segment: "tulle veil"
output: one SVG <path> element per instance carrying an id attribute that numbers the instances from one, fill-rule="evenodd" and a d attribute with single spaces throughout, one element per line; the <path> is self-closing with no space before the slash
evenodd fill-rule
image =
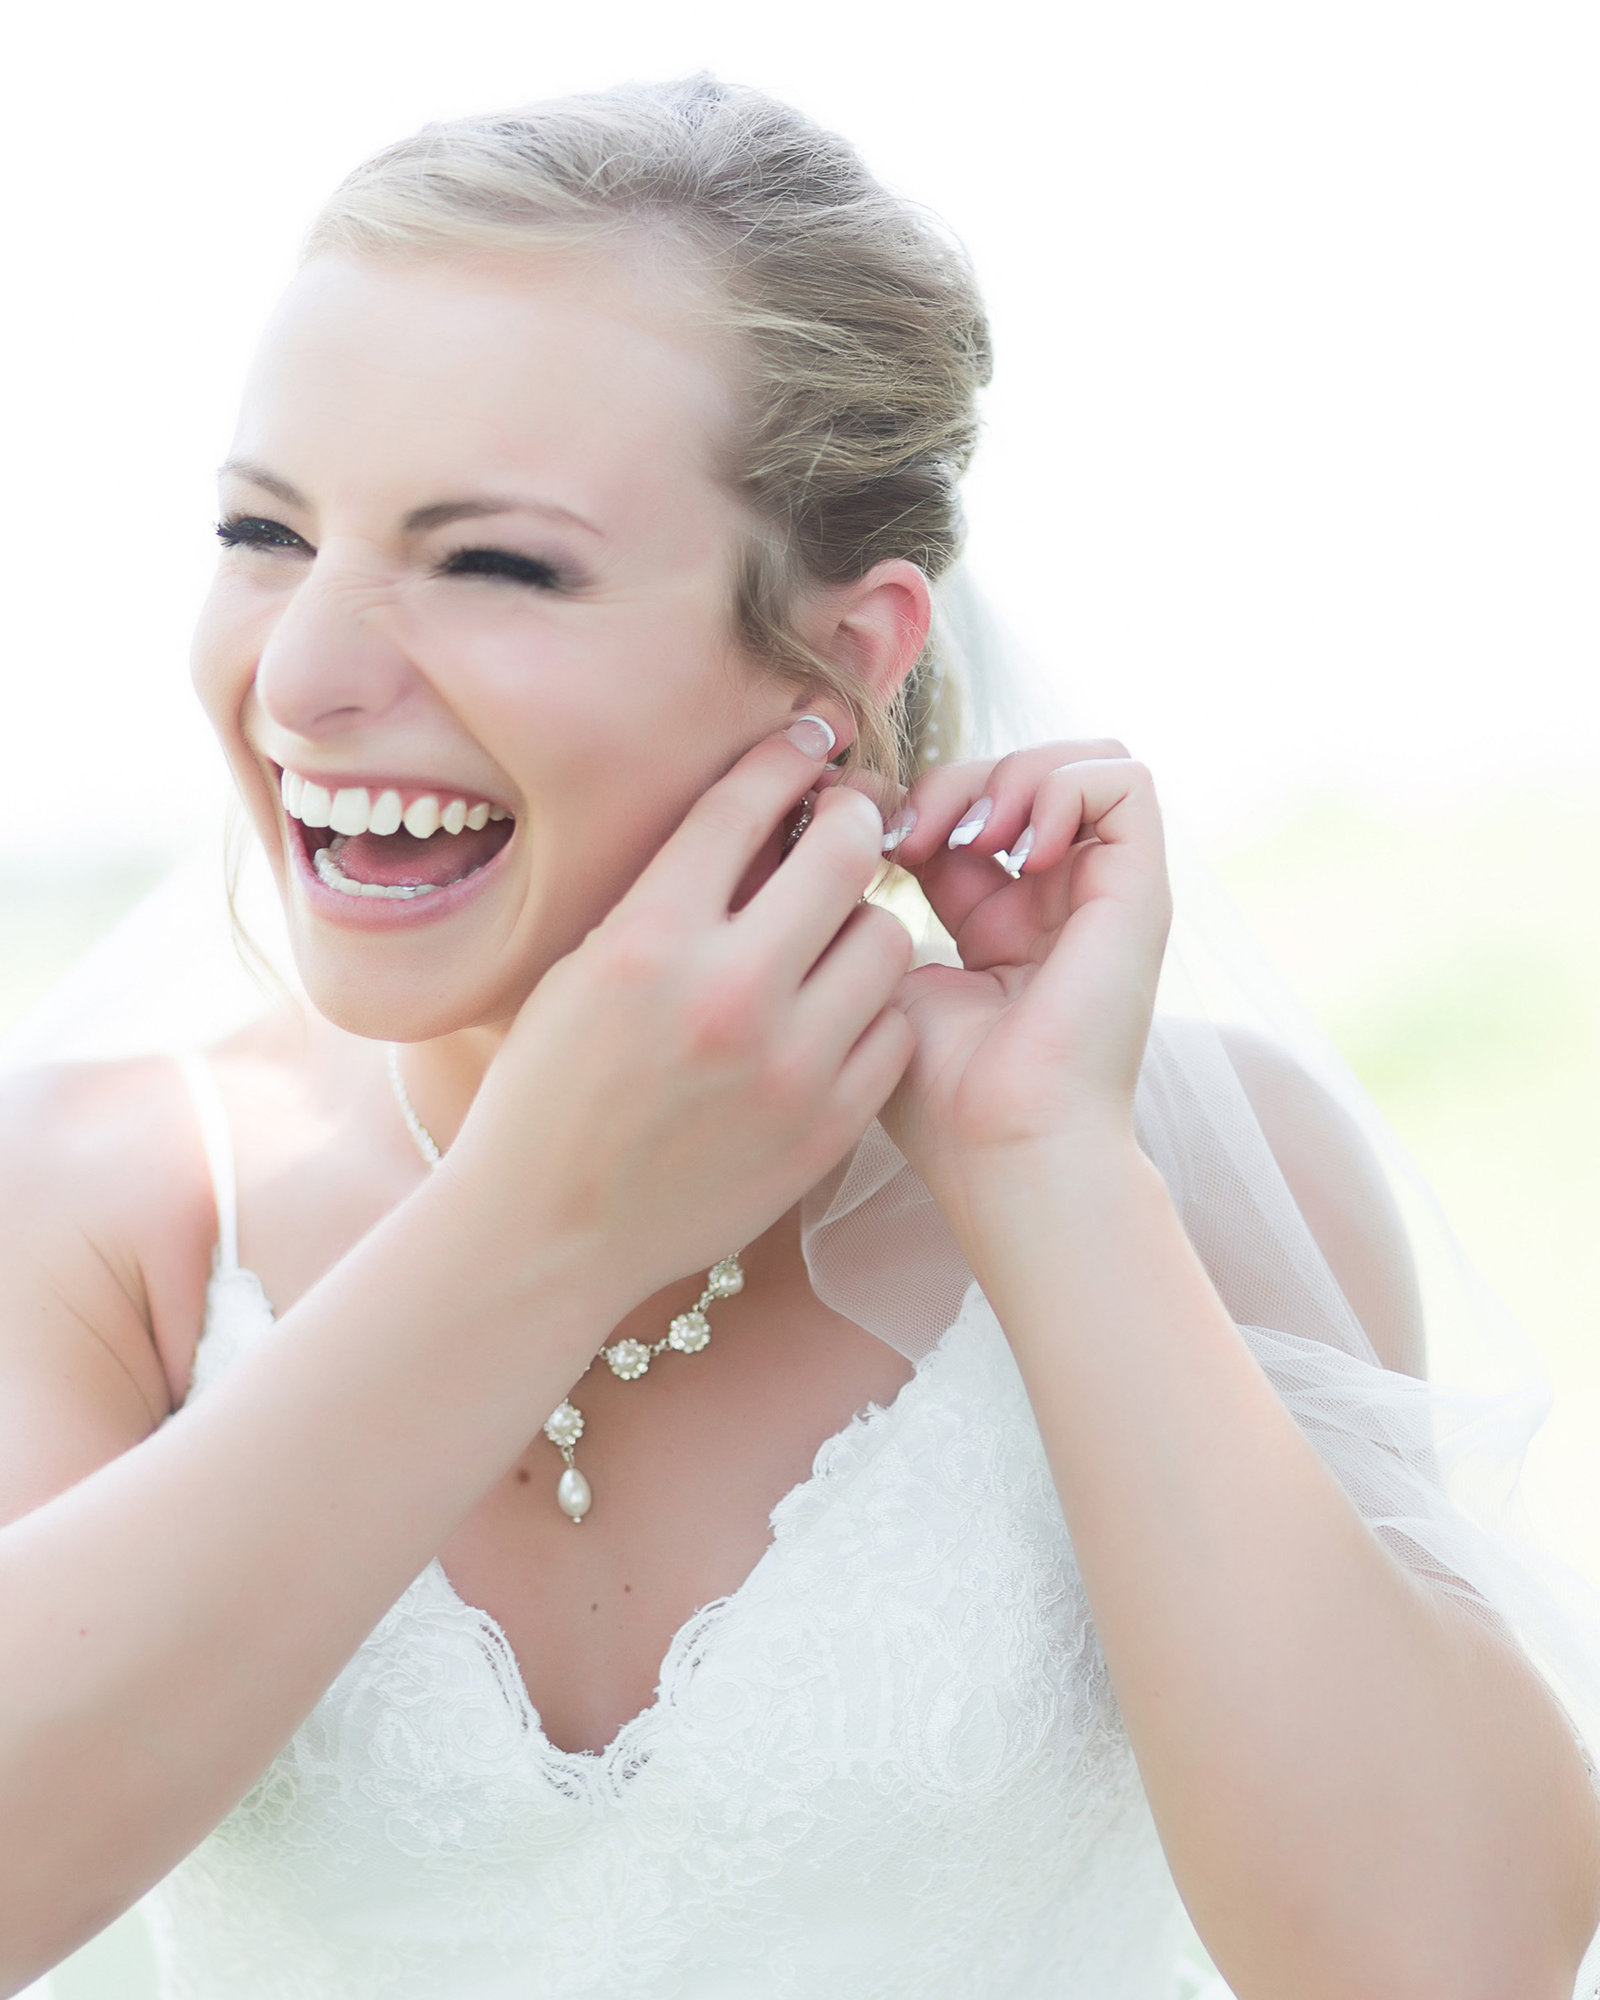
<path id="1" fill-rule="evenodd" d="M 1171 843 L 1177 916 L 1137 1102 L 1138 1132 L 1256 1360 L 1373 1531 L 1397 1558 L 1512 1632 L 1562 1704 L 1593 1774 L 1600 1761 L 1600 1592 L 1537 1545 L 1517 1511 L 1517 1470 L 1550 1400 L 1533 1348 L 1462 1256 L 1430 1191 L 1352 1072 L 1262 957 L 1209 871 L 1177 838 Z M 180 864 L 0 1042 L 0 1071 L 36 1062 L 204 1047 L 298 988 L 273 887 L 258 854 L 247 858 L 232 900 L 253 949 L 241 955 L 219 847 Z M 971 1279 L 927 1191 L 877 1124 L 805 1203 L 803 1241 L 818 1295 L 912 1359 L 926 1352 L 955 1318 Z M 1373 1174 L 1415 1275 L 1427 1356 L 1414 1373 L 1383 1365 L 1317 1244 L 1268 1142 L 1247 1078 L 1253 1063 L 1293 1091 L 1311 1091 Z M 964 683 L 977 748 L 1001 749 L 1024 739 L 1006 637 L 959 568 L 939 590 L 944 669 Z M 1195 1941 L 1174 1990 L 1197 2000 L 1228 2000 Z M 1575 1983 L 1574 2000 L 1600 2000 L 1600 1932 Z M 924 919 L 919 952 L 948 956 L 949 941 Z M 897 907 L 918 923 L 917 902 L 902 895 Z"/>

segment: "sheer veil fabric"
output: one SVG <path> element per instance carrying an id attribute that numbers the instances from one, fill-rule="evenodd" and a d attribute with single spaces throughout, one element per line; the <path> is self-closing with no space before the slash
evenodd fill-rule
<path id="1" fill-rule="evenodd" d="M 1136 1106 L 1139 1140 L 1165 1179 L 1184 1224 L 1258 1364 L 1374 1533 L 1399 1561 L 1515 1636 L 1561 1702 L 1592 1773 L 1600 1762 L 1600 1593 L 1540 1549 L 1519 1525 L 1514 1495 L 1519 1464 L 1549 1400 L 1531 1347 L 1462 1258 L 1429 1192 L 1349 1070 L 1260 959 L 1208 872 L 1174 842 L 1177 918 Z M 245 969 L 233 943 L 219 854 L 191 856 L 89 954 L 0 1045 L 0 1067 L 205 1046 L 283 997 Z M 804 1249 L 818 1296 L 915 1361 L 956 1317 L 972 1281 L 930 1195 L 877 1123 L 804 1203 Z M 1375 1216 L 1393 1309 L 1383 1325 L 1362 1326 L 1295 1195 L 1293 1159 L 1307 1150 Z M 958 581 L 940 593 L 954 666 L 976 685 L 980 716 L 1000 645 L 967 587 Z M 239 898 L 246 929 L 287 989 L 298 991 L 268 871 L 254 856 Z M 954 956 L 918 898 L 895 904 L 923 920 L 920 956 Z M 1578 1977 L 1573 2000 L 1600 2000 L 1600 1933 Z M 1225 1998 L 1226 1988 L 1196 1970 L 1185 1990 Z"/>

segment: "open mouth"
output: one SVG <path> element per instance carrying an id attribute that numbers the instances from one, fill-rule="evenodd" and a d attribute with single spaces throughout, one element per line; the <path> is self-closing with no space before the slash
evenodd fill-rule
<path id="1" fill-rule="evenodd" d="M 490 801 L 423 787 L 329 787 L 284 768 L 279 779 L 282 801 L 316 877 L 330 889 L 352 898 L 415 903 L 461 883 L 492 861 L 511 839 L 516 821 L 505 807 Z"/>

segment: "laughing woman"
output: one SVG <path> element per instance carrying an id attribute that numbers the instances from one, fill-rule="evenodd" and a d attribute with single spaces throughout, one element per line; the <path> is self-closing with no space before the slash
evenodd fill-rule
<path id="1" fill-rule="evenodd" d="M 1170 900 L 1151 780 L 1116 744 L 1054 743 L 986 763 L 956 755 L 931 593 L 954 561 L 988 332 L 964 259 L 835 140 L 766 98 L 697 79 L 433 128 L 368 163 L 332 198 L 258 355 L 221 485 L 221 561 L 195 643 L 195 679 L 278 881 L 304 994 L 201 1058 L 55 1067 L 12 1082 L 4 1105 L 0 1280 L 0 1990 L 12 1994 L 150 1890 L 170 2000 L 830 1995 L 1166 2000 L 1185 1910 L 1240 2000 L 1568 2000 L 1600 1912 L 1600 1832 L 1581 1739 L 1501 1614 L 1495 1566 L 1435 1483 L 1410 1277 L 1378 1179 L 1333 1107 L 1268 1048 L 1153 1019 Z M 891 852 L 960 953 L 915 966 L 906 926 L 868 895 Z M 1173 1166 L 1227 1125 L 1234 1183 Z"/>

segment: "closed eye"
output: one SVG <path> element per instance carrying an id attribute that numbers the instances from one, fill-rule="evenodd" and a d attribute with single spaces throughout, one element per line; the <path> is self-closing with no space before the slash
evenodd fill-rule
<path id="1" fill-rule="evenodd" d="M 563 570 L 550 562 L 495 548 L 471 548 L 456 552 L 440 565 L 438 574 L 452 576 L 470 575 L 501 578 L 549 591 L 573 587 L 574 580 Z"/>
<path id="2" fill-rule="evenodd" d="M 498 548 L 469 548 L 454 553 L 439 565 L 436 573 L 445 576 L 480 576 L 504 579 L 542 590 L 576 589 L 577 580 L 557 564 Z M 230 515 L 216 525 L 217 540 L 226 548 L 245 548 L 316 554 L 307 540 L 284 525 L 265 517 Z"/>
<path id="3" fill-rule="evenodd" d="M 241 515 L 230 515 L 218 523 L 215 531 L 219 541 L 225 548 L 244 547 L 268 549 L 301 550 L 314 553 L 304 539 L 282 524 L 266 518 Z"/>

